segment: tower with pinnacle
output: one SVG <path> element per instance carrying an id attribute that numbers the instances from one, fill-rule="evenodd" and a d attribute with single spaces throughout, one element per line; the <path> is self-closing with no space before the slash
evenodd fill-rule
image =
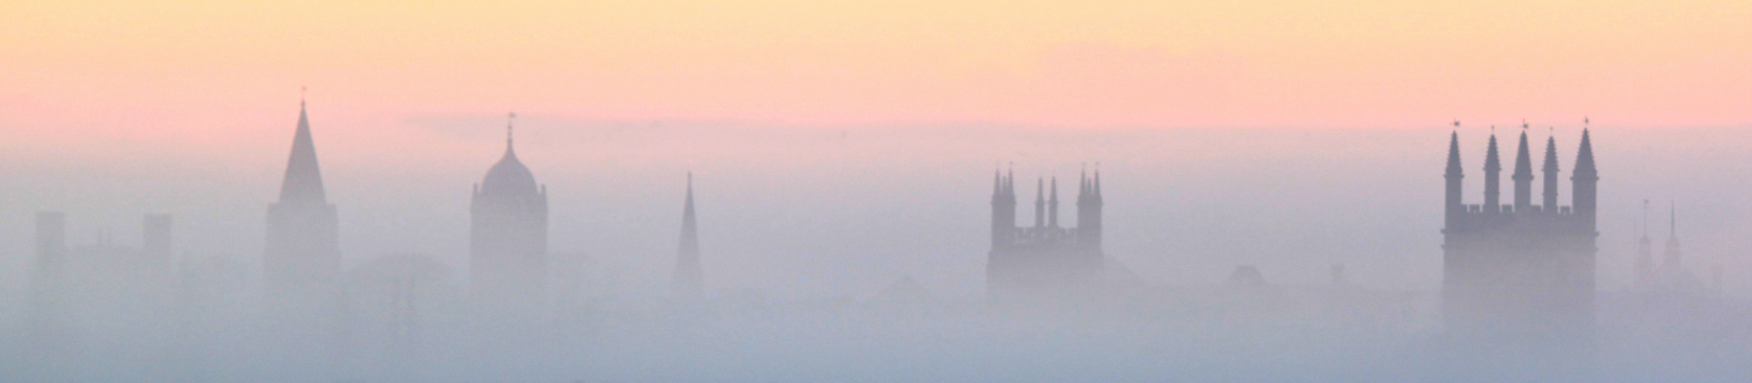
<path id="1" fill-rule="evenodd" d="M 1451 138 L 1445 175 L 1444 276 L 1442 296 L 1443 326 L 1449 338 L 1462 343 L 1529 352 L 1525 355 L 1496 351 L 1511 365 L 1493 365 L 1475 371 L 1501 371 L 1513 375 L 1528 371 L 1570 371 L 1588 363 L 1595 321 L 1596 203 L 1597 174 L 1588 130 L 1583 131 L 1571 180 L 1573 197 L 1570 206 L 1558 205 L 1559 170 L 1554 139 L 1548 139 L 1543 168 L 1545 180 L 1541 204 L 1532 203 L 1533 174 L 1527 135 L 1523 131 L 1516 150 L 1513 203 L 1500 203 L 1498 183 L 1501 168 L 1494 133 L 1486 150 L 1483 205 L 1465 203 L 1462 193 L 1464 175 L 1457 132 Z"/>
<path id="2" fill-rule="evenodd" d="M 1032 227 L 1018 227 L 1016 223 L 1017 198 L 1013 173 L 997 173 L 994 177 L 991 224 L 992 241 L 987 264 L 987 290 L 991 299 L 998 302 L 1025 301 L 1056 298 L 1089 287 L 1098 282 L 1105 260 L 1101 245 L 1101 216 L 1102 204 L 1099 170 L 1092 177 L 1086 174 L 1081 177 L 1077 199 L 1077 227 L 1061 227 L 1058 211 L 1059 203 L 1056 178 L 1050 179 L 1050 190 L 1047 178 L 1037 179 Z"/>
<path id="3" fill-rule="evenodd" d="M 264 259 L 264 297 L 271 309 L 320 315 L 336 301 L 337 286 L 341 268 L 336 207 L 327 201 L 305 104 L 301 99 L 298 122 L 278 201 L 270 205 L 267 214 Z"/>
<path id="4" fill-rule="evenodd" d="M 508 122 L 506 148 L 500 160 L 491 167 L 482 181 L 474 186 L 471 199 L 470 256 L 470 298 L 479 313 L 494 316 L 521 316 L 542 309 L 546 297 L 548 225 L 548 200 L 545 186 L 538 184 L 530 171 L 518 158 L 515 152 L 511 126 Z"/>

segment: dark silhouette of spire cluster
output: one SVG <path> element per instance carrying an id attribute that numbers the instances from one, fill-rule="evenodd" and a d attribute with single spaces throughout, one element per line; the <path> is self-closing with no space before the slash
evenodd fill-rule
<path id="1" fill-rule="evenodd" d="M 999 172 L 994 176 L 992 226 L 992 248 L 988 258 L 988 293 L 999 301 L 1026 300 L 1063 291 L 1091 283 L 1102 271 L 1105 258 L 1101 250 L 1101 201 L 1099 170 L 1092 177 L 1085 173 L 1079 182 L 1076 228 L 1063 227 L 1058 218 L 1059 202 L 1055 177 L 1038 177 L 1037 182 L 1033 225 L 1029 227 L 1016 227 L 1016 205 L 1015 180 L 1012 172 Z"/>
<path id="2" fill-rule="evenodd" d="M 1538 348 L 1509 348 L 1502 352 L 1531 352 L 1510 359 L 1538 360 L 1548 365 L 1579 365 L 1588 355 L 1586 351 L 1593 338 L 1596 246 L 1595 205 L 1597 176 L 1588 131 L 1584 129 L 1572 179 L 1572 206 L 1558 206 L 1558 170 L 1555 138 L 1549 139 L 1544 160 L 1544 190 L 1542 204 L 1532 203 L 1533 175 L 1528 137 L 1523 131 L 1516 150 L 1513 204 L 1503 204 L 1499 199 L 1500 163 L 1494 133 L 1488 144 L 1484 167 L 1484 205 L 1465 205 L 1457 132 L 1451 135 L 1445 179 L 1444 276 L 1443 299 L 1444 329 L 1456 339 L 1494 340 L 1513 339 L 1550 339 Z"/>

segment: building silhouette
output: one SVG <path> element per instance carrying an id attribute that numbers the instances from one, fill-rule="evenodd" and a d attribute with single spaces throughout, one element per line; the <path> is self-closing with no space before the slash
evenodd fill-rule
<path id="1" fill-rule="evenodd" d="M 687 185 L 678 252 L 673 278 L 673 292 L 679 297 L 697 297 L 702 294 L 703 286 L 703 273 L 700 256 L 693 192 L 693 178 L 690 171 L 687 177 Z"/>
<path id="2" fill-rule="evenodd" d="M 1597 175 L 1588 131 L 1584 129 L 1572 177 L 1572 206 L 1559 206 L 1557 189 L 1559 173 L 1554 139 L 1548 140 L 1545 154 L 1543 202 L 1535 205 L 1531 199 L 1532 169 L 1526 132 L 1522 133 L 1517 151 L 1513 203 L 1500 203 L 1500 163 L 1494 133 L 1486 153 L 1483 205 L 1464 203 L 1462 196 L 1462 170 L 1457 132 L 1451 136 L 1446 172 L 1446 199 L 1444 237 L 1444 282 L 1442 296 L 1443 323 L 1446 336 L 1457 343 L 1489 349 L 1472 355 L 1491 358 L 1484 369 L 1468 368 L 1472 372 L 1488 371 L 1519 379 L 1531 374 L 1566 374 L 1587 369 L 1595 324 L 1596 194 Z"/>
<path id="3" fill-rule="evenodd" d="M 545 186 L 538 184 L 529 169 L 518 159 L 514 150 L 511 127 L 508 123 L 506 149 L 502 157 L 487 173 L 482 182 L 474 186 L 471 203 L 470 258 L 470 298 L 478 313 L 491 316 L 504 315 L 515 316 L 532 313 L 542 308 L 546 298 L 548 223 L 548 201 Z"/>
<path id="4" fill-rule="evenodd" d="M 1052 179 L 1050 192 L 1045 178 L 1037 180 L 1033 225 L 1029 227 L 1018 227 L 1016 223 L 1016 208 L 1017 200 L 1013 172 L 995 174 L 992 201 L 992 240 L 987 267 L 988 296 L 998 302 L 1049 299 L 1094 286 L 1102 272 L 1105 261 L 1101 245 L 1101 216 L 1102 202 L 1099 170 L 1090 178 L 1086 173 L 1080 178 L 1077 200 L 1077 227 L 1064 227 L 1060 224 L 1058 211 L 1059 203 L 1056 178 Z"/>
<path id="5" fill-rule="evenodd" d="M 299 118 L 278 201 L 269 205 L 267 216 L 263 266 L 264 299 L 275 317 L 284 318 L 286 313 L 296 313 L 321 317 L 330 314 L 338 302 L 338 287 L 341 270 L 336 207 L 327 201 L 305 105 L 301 99 Z"/>

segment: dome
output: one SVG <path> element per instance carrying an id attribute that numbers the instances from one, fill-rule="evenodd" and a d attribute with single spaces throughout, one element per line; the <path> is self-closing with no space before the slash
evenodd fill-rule
<path id="1" fill-rule="evenodd" d="M 517 159 L 508 141 L 507 149 L 504 155 L 487 173 L 481 185 L 481 194 L 538 194 L 538 186 L 530 170 Z"/>

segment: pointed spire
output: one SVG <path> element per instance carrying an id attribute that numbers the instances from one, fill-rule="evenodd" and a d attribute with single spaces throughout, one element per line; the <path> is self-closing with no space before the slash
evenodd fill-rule
<path id="1" fill-rule="evenodd" d="M 1489 141 L 1485 166 L 1484 193 L 1484 211 L 1488 213 L 1496 213 L 1501 211 L 1500 194 L 1500 173 L 1501 167 L 1498 153 L 1496 136 L 1492 134 Z"/>
<path id="2" fill-rule="evenodd" d="M 1519 139 L 1515 171 L 1511 178 L 1514 182 L 1514 204 L 1516 213 L 1524 213 L 1530 211 L 1532 183 L 1534 178 L 1532 170 L 1528 135 L 1525 129 L 1527 125 L 1523 124 L 1524 129 Z"/>
<path id="3" fill-rule="evenodd" d="M 1528 135 L 1524 131 L 1520 137 L 1517 153 L 1517 157 L 1515 175 L 1526 175 L 1531 178 L 1532 172 Z"/>
<path id="4" fill-rule="evenodd" d="M 1056 176 L 1051 178 L 1050 197 L 1048 202 L 1049 206 L 1048 227 L 1058 227 L 1058 210 L 1059 202 L 1057 190 Z"/>
<path id="5" fill-rule="evenodd" d="M 1542 170 L 1546 172 L 1556 172 L 1560 170 L 1558 162 L 1557 152 L 1555 148 L 1555 137 L 1549 137 L 1544 157 L 1544 161 Z"/>
<path id="6" fill-rule="evenodd" d="M 701 292 L 703 283 L 703 271 L 700 262 L 700 258 L 693 190 L 693 178 L 690 170 L 687 174 L 686 193 L 676 267 L 673 277 L 673 290 L 679 295 L 686 297 L 698 296 Z"/>
<path id="7" fill-rule="evenodd" d="M 1487 150 L 1487 155 L 1485 169 L 1487 172 L 1500 171 L 1501 169 L 1498 153 L 1496 136 L 1493 134 L 1490 138 Z"/>
<path id="8" fill-rule="evenodd" d="M 279 202 L 284 203 L 326 203 L 326 196 L 317 159 L 304 100 L 301 95 L 300 110 L 294 140 L 283 181 Z"/>
<path id="9" fill-rule="evenodd" d="M 1575 167 L 1575 173 L 1585 173 L 1591 176 L 1596 172 L 1594 157 L 1592 152 L 1590 134 L 1589 130 L 1585 129 L 1579 148 L 1578 155 Z"/>
<path id="10" fill-rule="evenodd" d="M 1670 204 L 1670 221 L 1669 225 L 1670 231 L 1669 237 L 1665 245 L 1662 267 L 1677 270 L 1682 267 L 1682 248 L 1679 240 L 1677 236 L 1676 221 L 1676 204 Z"/>
<path id="11" fill-rule="evenodd" d="M 1093 175 L 1092 182 L 1093 195 L 1097 198 L 1101 197 L 1100 168 L 1098 163 Z"/>
<path id="12" fill-rule="evenodd" d="M 994 189 L 993 191 L 995 197 L 1002 194 L 1002 175 L 1001 170 L 994 169 Z"/>
<path id="13" fill-rule="evenodd" d="M 1451 138 L 1445 175 L 1451 177 L 1459 176 L 1463 175 L 1463 168 L 1461 162 L 1460 150 L 1458 145 L 1457 130 L 1451 133 Z"/>
<path id="14" fill-rule="evenodd" d="M 1544 157 L 1543 169 L 1544 175 L 1544 185 L 1542 205 L 1544 213 L 1557 213 L 1559 208 L 1558 196 L 1559 178 L 1559 168 L 1554 136 L 1548 138 L 1547 146 Z"/>

